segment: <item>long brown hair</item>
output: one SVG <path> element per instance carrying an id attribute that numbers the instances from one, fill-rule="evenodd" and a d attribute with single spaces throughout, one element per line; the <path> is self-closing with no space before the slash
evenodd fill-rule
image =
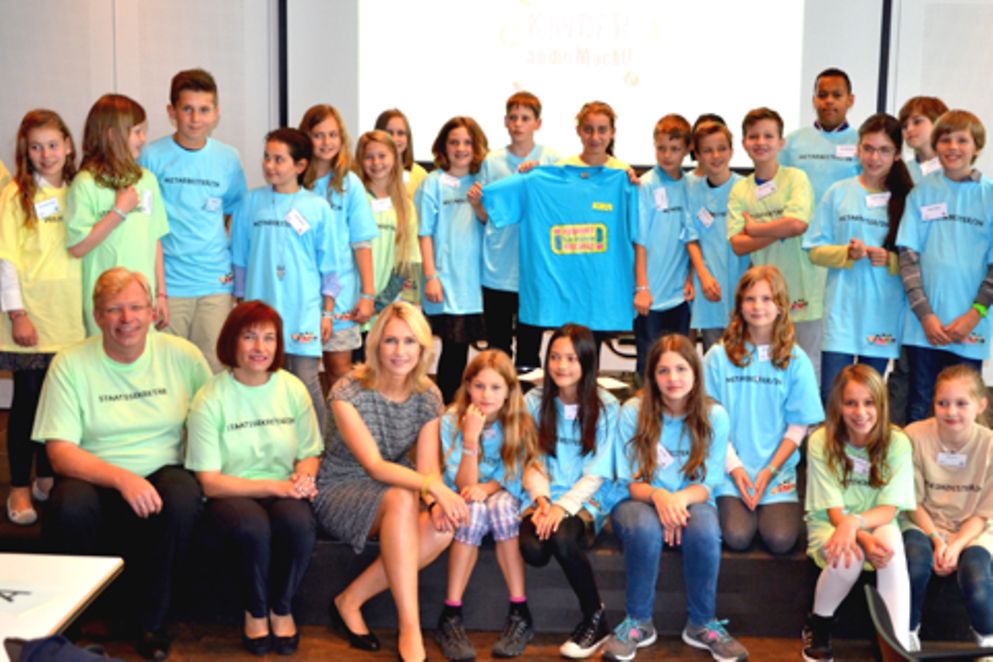
<path id="1" fill-rule="evenodd" d="M 666 409 L 655 375 L 659 363 L 665 353 L 674 352 L 688 363 L 693 373 L 694 384 L 687 398 L 684 426 L 691 442 L 690 454 L 682 469 L 683 475 L 689 480 L 704 480 L 706 476 L 705 462 L 710 450 L 713 431 L 708 414 L 713 402 L 705 393 L 702 363 L 691 341 L 683 335 L 673 334 L 662 337 L 651 347 L 646 362 L 643 378 L 643 386 L 639 393 L 641 399 L 637 427 L 633 437 L 629 441 L 629 457 L 637 461 L 639 480 L 650 483 L 657 467 L 657 445 L 661 440 L 663 415 Z"/>
<path id="2" fill-rule="evenodd" d="M 773 327 L 770 358 L 774 366 L 784 370 L 789 366 L 791 354 L 795 340 L 794 328 L 789 316 L 790 302 L 785 280 L 777 267 L 771 265 L 753 266 L 747 270 L 736 287 L 734 307 L 729 324 L 722 337 L 724 348 L 730 361 L 737 367 L 747 367 L 753 359 L 745 344 L 749 339 L 746 323 L 741 312 L 745 292 L 760 281 L 766 281 L 769 285 L 779 314 Z"/>
<path id="3" fill-rule="evenodd" d="M 340 194 L 344 192 L 345 179 L 353 164 L 349 137 L 342 117 L 336 108 L 327 104 L 317 104 L 307 110 L 301 120 L 298 128 L 310 137 L 313 128 L 330 117 L 337 123 L 341 146 L 331 163 L 331 170 L 330 187 Z M 304 174 L 303 186 L 311 190 L 317 178 L 317 159 L 313 158 Z M 324 196 L 327 192 L 319 191 L 320 195 Z"/>
<path id="4" fill-rule="evenodd" d="M 870 461 L 869 483 L 871 487 L 878 489 L 888 483 L 890 476 L 886 459 L 889 449 L 893 427 L 890 422 L 886 384 L 877 371 L 866 364 L 853 364 L 844 367 L 833 382 L 827 403 L 824 427 L 828 467 L 841 481 L 842 485 L 847 486 L 853 467 L 852 460 L 848 458 L 845 447 L 848 440 L 847 429 L 843 419 L 843 402 L 844 390 L 850 382 L 860 384 L 868 390 L 876 407 L 877 421 L 868 434 L 866 447 Z"/>
<path id="5" fill-rule="evenodd" d="M 69 185 L 76 174 L 76 150 L 70 131 L 60 116 L 53 111 L 44 109 L 30 110 L 23 118 L 17 132 L 16 143 L 14 180 L 18 188 L 18 200 L 25 216 L 24 225 L 30 229 L 38 219 L 34 205 L 34 198 L 38 191 L 38 185 L 34 176 L 35 172 L 30 159 L 28 138 L 31 131 L 40 128 L 50 128 L 58 130 L 69 143 L 69 149 L 62 171 L 63 185 Z"/>
<path id="6" fill-rule="evenodd" d="M 365 153 L 371 143 L 381 143 L 394 155 L 394 165 L 391 171 L 387 189 L 396 217 L 396 226 L 394 260 L 394 270 L 408 277 L 412 276 L 411 243 L 416 241 L 415 219 L 411 217 L 410 198 L 403 180 L 403 169 L 399 153 L 395 143 L 387 132 L 380 130 L 365 132 L 358 140 L 354 170 L 371 194 L 371 181 L 364 168 Z"/>
<path id="7" fill-rule="evenodd" d="M 533 420 L 528 411 L 513 363 L 505 352 L 493 349 L 484 351 L 476 355 L 469 363 L 464 371 L 461 384 L 455 396 L 452 407 L 456 422 L 462 421 L 471 402 L 470 385 L 477 375 L 485 369 L 491 369 L 502 378 L 508 389 L 506 400 L 497 417 L 504 433 L 500 452 L 505 478 L 509 479 L 521 470 L 536 464 L 538 454 L 537 434 Z M 483 461 L 480 453 L 479 461 Z"/>
<path id="8" fill-rule="evenodd" d="M 115 94 L 106 94 L 99 98 L 90 109 L 86 119 L 83 142 L 83 156 L 80 169 L 90 172 L 98 185 L 115 190 L 126 188 L 135 184 L 141 179 L 142 171 L 130 152 L 129 138 L 132 128 L 146 121 L 146 113 L 142 106 L 127 96 Z"/>
<path id="9" fill-rule="evenodd" d="M 544 363 L 545 367 L 539 414 L 538 431 L 538 442 L 543 452 L 554 457 L 558 440 L 556 400 L 559 390 L 552 377 L 548 367 L 550 354 L 555 341 L 561 338 L 565 338 L 571 341 L 582 372 L 578 387 L 578 410 L 577 419 L 580 429 L 582 456 L 595 452 L 597 425 L 601 411 L 604 407 L 597 390 L 597 345 L 591 330 L 579 324 L 567 323 L 554 331 L 547 345 Z"/>

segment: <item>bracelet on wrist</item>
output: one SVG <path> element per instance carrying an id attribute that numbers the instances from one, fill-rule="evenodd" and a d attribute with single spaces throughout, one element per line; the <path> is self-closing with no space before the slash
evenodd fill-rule
<path id="1" fill-rule="evenodd" d="M 635 291 L 636 293 L 649 291 L 649 286 L 645 285 L 635 286 Z"/>
<path id="2" fill-rule="evenodd" d="M 439 279 L 439 277 L 437 273 L 436 273 L 429 276 L 425 276 L 425 281 L 428 282 L 430 281 Z"/>
<path id="3" fill-rule="evenodd" d="M 780 471 L 780 468 L 775 466 L 774 465 L 770 463 L 771 464 L 767 465 L 766 469 L 770 471 L 772 477 L 776 477 Z"/>
<path id="4" fill-rule="evenodd" d="M 121 210 L 116 206 L 112 207 L 112 212 L 116 214 L 120 219 L 122 221 L 126 219 L 127 214 Z"/>
<path id="5" fill-rule="evenodd" d="M 333 319 L 334 315 L 334 311 L 322 310 L 321 315 L 322 319 Z"/>
<path id="6" fill-rule="evenodd" d="M 462 448 L 462 453 L 467 456 L 472 457 L 477 457 L 479 452 L 477 448 L 471 448 L 464 446 Z"/>
<path id="7" fill-rule="evenodd" d="M 27 311 L 23 310 L 8 311 L 8 317 L 10 321 L 13 321 L 23 317 L 27 317 Z"/>
<path id="8" fill-rule="evenodd" d="M 375 299 L 375 295 L 366 293 L 362 292 L 364 293 L 360 293 L 360 299 L 368 300 L 370 301 L 374 301 Z"/>
<path id="9" fill-rule="evenodd" d="M 979 314 L 981 318 L 986 318 L 988 314 L 988 307 L 978 303 L 973 303 L 971 307 Z"/>
<path id="10" fill-rule="evenodd" d="M 435 481 L 438 477 L 434 474 L 430 474 L 425 476 L 422 482 L 421 491 L 421 498 L 426 500 L 428 493 L 428 489 L 431 483 Z"/>

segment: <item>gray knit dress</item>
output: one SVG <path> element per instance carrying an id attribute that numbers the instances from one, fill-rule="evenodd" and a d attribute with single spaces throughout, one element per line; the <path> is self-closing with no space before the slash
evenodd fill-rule
<path id="1" fill-rule="evenodd" d="M 357 554 L 363 550 L 382 498 L 389 485 L 374 480 L 366 472 L 344 442 L 333 416 L 329 416 L 325 438 L 325 446 L 317 478 L 318 495 L 312 503 L 316 519 L 326 533 L 350 544 Z M 402 403 L 391 402 L 375 389 L 365 389 L 349 374 L 337 382 L 329 395 L 329 400 L 347 402 L 355 407 L 376 443 L 383 459 L 413 468 L 410 452 L 423 426 L 440 415 L 443 409 L 440 394 L 434 387 L 423 393 L 415 393 Z"/>

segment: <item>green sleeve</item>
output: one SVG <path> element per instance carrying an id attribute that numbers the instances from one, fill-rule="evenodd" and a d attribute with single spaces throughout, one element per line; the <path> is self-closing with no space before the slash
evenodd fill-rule
<path id="1" fill-rule="evenodd" d="M 809 223 L 813 217 L 814 207 L 814 193 L 808 177 L 802 170 L 790 168 L 790 180 L 783 213 L 785 217 L 794 218 Z"/>
<path id="2" fill-rule="evenodd" d="M 844 507 L 844 499 L 843 488 L 835 473 L 828 465 L 828 460 L 825 446 L 826 440 L 823 426 L 817 430 L 809 439 L 807 449 L 807 487 L 805 509 L 808 513 L 819 511 L 825 511 L 831 508 Z"/>

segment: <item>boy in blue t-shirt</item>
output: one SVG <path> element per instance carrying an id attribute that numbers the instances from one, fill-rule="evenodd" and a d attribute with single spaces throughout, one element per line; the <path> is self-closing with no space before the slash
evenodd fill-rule
<path id="1" fill-rule="evenodd" d="M 557 151 L 535 144 L 534 133 L 541 128 L 541 102 L 534 94 L 522 90 L 507 98 L 504 124 L 512 141 L 507 147 L 490 152 L 482 165 L 479 180 L 469 191 L 468 196 L 479 218 L 484 224 L 483 260 L 481 277 L 485 326 L 488 347 L 501 350 L 513 357 L 512 342 L 516 337 L 516 366 L 523 370 L 540 366 L 539 353 L 543 330 L 520 322 L 518 315 L 519 251 L 519 226 L 514 225 L 498 228 L 487 222 L 486 212 L 481 203 L 483 186 L 515 174 L 522 168 L 554 164 L 561 158 Z"/>
<path id="2" fill-rule="evenodd" d="M 216 358 L 215 345 L 221 328 L 233 304 L 231 253 L 225 219 L 234 212 L 247 189 L 238 151 L 209 137 L 218 120 L 217 87 L 213 77 L 202 69 L 180 71 L 173 77 L 167 111 L 177 131 L 149 145 L 142 152 L 139 162 L 157 176 L 168 216 L 170 232 L 162 239 L 168 307 L 171 315 L 165 331 L 190 340 L 201 350 L 215 373 L 224 368 Z"/>
<path id="3" fill-rule="evenodd" d="M 668 114 L 658 121 L 653 132 L 657 165 L 641 176 L 639 190 L 639 222 L 635 245 L 635 282 L 634 305 L 636 312 L 634 326 L 637 354 L 637 374 L 642 374 L 645 359 L 652 344 L 661 336 L 671 333 L 686 335 L 689 331 L 690 313 L 688 301 L 693 299 L 693 285 L 690 273 L 688 251 L 683 243 L 686 212 L 686 188 L 681 165 L 690 149 L 691 129 L 689 122 L 678 114 Z"/>

